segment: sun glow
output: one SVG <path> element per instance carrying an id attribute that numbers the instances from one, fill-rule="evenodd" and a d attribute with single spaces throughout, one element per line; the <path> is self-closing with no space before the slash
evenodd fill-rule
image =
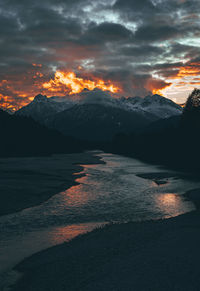
<path id="1" fill-rule="evenodd" d="M 162 95 L 163 94 L 162 91 L 163 90 L 165 89 L 153 89 L 152 92 L 154 94 Z"/>
<path id="2" fill-rule="evenodd" d="M 103 91 L 109 91 L 113 93 L 117 93 L 117 92 L 121 91 L 121 89 L 113 84 L 109 81 L 103 81 L 105 80 L 95 78 L 94 80 L 89 80 L 78 77 L 76 75 L 74 72 L 67 72 L 67 73 L 60 71 L 56 71 L 54 78 L 55 79 L 52 79 L 48 82 L 43 83 L 43 88 L 53 92 L 59 91 L 63 91 L 63 87 L 65 87 L 70 95 L 72 94 L 76 94 L 82 92 L 84 89 L 93 90 L 96 88 L 100 89 Z"/>
<path id="3" fill-rule="evenodd" d="M 158 88 L 152 89 L 152 94 L 157 94 L 163 96 L 163 94 L 165 91 L 163 90 L 165 90 L 170 87 L 171 87 L 172 83 L 168 83 L 170 84 L 165 84 L 167 85 L 161 88 Z"/>
<path id="4" fill-rule="evenodd" d="M 190 63 L 180 67 L 177 73 L 165 79 L 165 82 L 169 82 L 169 86 L 165 86 L 164 88 L 158 89 L 153 89 L 152 92 L 153 94 L 157 94 L 165 96 L 170 99 L 175 100 L 178 98 L 179 102 L 180 103 L 184 103 L 189 93 L 195 88 L 199 88 L 200 84 L 200 77 L 199 79 L 200 71 L 200 64 L 197 62 L 192 62 Z"/>

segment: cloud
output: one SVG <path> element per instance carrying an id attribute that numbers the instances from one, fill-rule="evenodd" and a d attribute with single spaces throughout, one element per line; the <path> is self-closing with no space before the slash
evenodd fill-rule
<path id="1" fill-rule="evenodd" d="M 146 25 L 139 27 L 135 34 L 135 38 L 137 41 L 141 41 L 150 42 L 159 41 L 159 42 L 164 40 L 171 39 L 179 34 L 178 28 L 167 25 L 160 25 L 162 26 L 154 25 Z"/>
<path id="2" fill-rule="evenodd" d="M 147 45 L 136 45 L 122 46 L 120 49 L 120 53 L 123 55 L 127 56 L 136 57 L 134 58 L 142 57 L 144 61 L 144 59 L 145 54 L 148 58 L 148 59 L 152 57 L 153 56 L 158 56 L 158 54 L 162 54 L 164 53 L 164 49 L 162 47 L 150 45 L 146 44 Z"/>
<path id="3" fill-rule="evenodd" d="M 115 99 L 111 96 L 114 96 L 109 92 L 103 91 L 97 88 L 92 91 L 85 90 L 81 93 L 79 95 L 80 100 L 82 100 L 83 104 L 94 104 L 111 105 L 118 105 L 115 103 Z"/>
<path id="4" fill-rule="evenodd" d="M 134 95 L 144 95 L 149 93 L 153 87 L 164 87 L 179 75 L 183 78 L 195 77 L 191 72 L 192 68 L 199 66 L 199 26 L 200 0 L 194 0 L 187 1 L 181 0 L 119 0 L 115 1 L 99 0 L 57 0 L 22 0 L 18 1 L 10 0 L 2 0 L 0 12 L 0 81 L 7 80 L 7 88 L 0 86 L 1 99 L 9 95 L 10 103 L 20 105 L 41 91 L 43 83 L 51 78 L 57 70 L 67 71 L 71 70 L 82 75 L 92 75 L 96 77 L 101 76 L 102 79 L 120 83 L 124 90 L 123 95 L 127 96 Z M 33 67 L 32 63 L 41 64 L 43 67 Z M 184 66 L 186 72 L 184 76 Z"/>
<path id="5" fill-rule="evenodd" d="M 105 22 L 98 25 L 91 25 L 86 32 L 82 37 L 84 41 L 84 43 L 89 42 L 89 44 L 94 43 L 102 43 L 109 42 L 124 41 L 132 38 L 132 32 L 123 26 L 123 25 L 115 23 L 113 23 Z"/>
<path id="6" fill-rule="evenodd" d="M 130 11 L 135 14 L 139 13 L 140 14 L 154 12 L 157 10 L 156 7 L 151 0 L 142 0 L 144 1 L 138 0 L 125 0 L 127 1 L 121 0 L 117 0 L 113 7 L 114 9 L 125 10 L 127 13 L 127 11 L 131 13 Z"/>

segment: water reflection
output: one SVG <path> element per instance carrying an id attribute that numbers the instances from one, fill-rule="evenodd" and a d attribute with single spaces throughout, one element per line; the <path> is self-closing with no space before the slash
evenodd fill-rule
<path id="1" fill-rule="evenodd" d="M 63 220 L 73 223 L 96 221 L 121 222 L 165 218 L 178 215 L 192 210 L 193 206 L 177 193 L 174 188 L 180 188 L 176 179 L 176 185 L 173 184 L 173 180 L 168 183 L 164 184 L 161 188 L 151 180 L 143 179 L 133 173 L 139 169 L 135 168 L 132 162 L 127 165 L 123 161 L 119 162 L 107 160 L 107 164 L 93 165 L 82 165 L 84 169 L 81 173 L 85 176 L 75 178 L 78 185 L 73 186 L 65 191 L 61 192 L 62 198 L 57 196 L 57 202 L 51 203 L 51 207 L 56 205 L 55 209 L 51 213 L 55 213 L 56 219 Z M 131 171 L 131 166 L 133 166 Z M 48 209 L 48 214 L 50 213 Z"/>
<path id="2" fill-rule="evenodd" d="M 29 256 L 32 254 L 42 250 L 68 241 L 79 235 L 89 232 L 96 228 L 101 227 L 107 223 L 97 223 L 89 222 L 91 223 L 86 223 L 70 225 L 65 226 L 61 227 L 54 227 L 43 229 L 36 231 L 28 233 L 23 236 L 19 233 L 13 241 L 12 237 L 6 240 L 0 240 L 0 274 L 8 270 L 12 267 L 18 263 L 23 259 Z"/>
<path id="3" fill-rule="evenodd" d="M 162 193 L 162 194 L 155 196 L 156 200 L 156 203 L 159 208 L 163 213 L 164 215 L 166 212 L 166 216 L 164 217 L 170 217 L 171 215 L 176 216 L 182 213 L 183 213 L 183 208 L 185 205 L 186 201 L 184 201 L 183 197 L 174 193 Z"/>
<path id="4" fill-rule="evenodd" d="M 68 241 L 79 235 L 89 232 L 96 228 L 98 228 L 105 225 L 107 223 L 105 222 L 100 223 L 96 222 L 89 222 L 91 223 L 86 223 L 70 225 L 62 227 L 57 227 L 52 233 L 51 231 L 50 238 L 51 242 L 53 245 L 63 243 L 64 241 Z"/>
<path id="5" fill-rule="evenodd" d="M 68 206 L 73 207 L 77 207 L 82 206 L 87 203 L 88 199 L 89 199 L 88 194 L 88 192 L 84 191 L 83 191 L 82 187 L 83 189 L 82 185 L 71 186 L 70 190 L 67 190 L 61 193 L 63 193 L 63 200 Z"/>
<path id="6" fill-rule="evenodd" d="M 83 171 L 75 174 L 77 184 L 64 191 L 53 196 L 47 201 L 38 206 L 29 208 L 17 213 L 5 216 L 0 218 L 0 229 L 2 233 L 0 241 L 0 272 L 6 268 L 12 266 L 24 258 L 38 251 L 69 240 L 78 235 L 89 231 L 105 222 L 113 222 L 137 221 L 170 217 L 193 210 L 194 206 L 179 194 L 191 189 L 197 188 L 197 185 L 186 180 L 177 180 L 169 179 L 169 183 L 159 187 L 152 181 L 136 176 L 139 173 L 159 172 L 155 166 L 147 165 L 136 160 L 109 154 L 101 154 L 106 164 L 90 165 L 83 165 Z"/>
<path id="7" fill-rule="evenodd" d="M 90 200 L 94 200 L 97 198 L 96 197 L 93 193 L 93 189 L 97 189 L 100 184 L 99 182 L 94 180 L 90 181 L 90 179 L 88 179 L 89 175 L 89 174 L 84 171 L 80 172 L 86 174 L 82 177 L 78 178 L 74 181 L 79 184 L 74 186 L 73 186 L 68 189 L 67 190 L 62 192 L 63 197 L 63 201 L 67 206 L 77 208 L 86 205 Z M 87 168 L 95 168 L 96 165 L 87 165 Z M 83 166 L 86 168 L 85 164 Z"/>

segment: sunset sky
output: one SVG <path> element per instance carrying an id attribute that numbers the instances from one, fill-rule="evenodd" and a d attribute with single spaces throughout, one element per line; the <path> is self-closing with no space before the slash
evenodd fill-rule
<path id="1" fill-rule="evenodd" d="M 150 92 L 159 93 L 179 103 L 183 103 L 188 95 L 194 87 L 200 88 L 200 0 L 105 0 L 17 0 L 0 0 L 0 107 L 11 107 L 17 109 L 31 101 L 36 94 L 42 93 L 48 96 L 57 95 L 61 96 L 73 93 L 77 85 L 82 88 L 86 82 L 91 89 L 97 87 L 107 89 L 119 96 L 145 96 Z"/>

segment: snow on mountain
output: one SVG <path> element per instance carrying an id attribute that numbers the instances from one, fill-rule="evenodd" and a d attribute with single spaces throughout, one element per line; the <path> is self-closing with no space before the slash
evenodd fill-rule
<path id="1" fill-rule="evenodd" d="M 179 115 L 182 113 L 182 109 L 180 105 L 177 104 L 171 100 L 159 95 L 156 94 L 151 96 L 150 95 L 143 98 L 139 97 L 120 98 L 120 100 L 122 104 L 122 106 L 125 106 L 127 110 L 134 111 L 141 111 L 150 113 L 154 115 L 158 118 L 163 118 L 161 119 L 168 118 L 174 116 Z"/>
<path id="2" fill-rule="evenodd" d="M 107 92 L 104 92 L 98 89 L 92 90 L 94 91 L 85 90 L 78 95 L 76 101 L 72 101 L 68 96 L 61 97 L 55 96 L 48 98 L 45 96 L 40 94 L 36 96 L 32 102 L 15 113 L 17 115 L 21 115 L 31 117 L 35 120 L 48 125 L 48 121 L 53 119 L 50 118 L 61 113 L 69 109 L 73 111 L 74 106 L 81 106 L 81 113 L 86 120 L 88 115 L 94 114 L 88 110 L 93 110 L 99 106 L 105 110 L 108 114 L 113 112 L 113 109 L 120 110 L 117 114 L 126 112 L 134 114 L 139 114 L 139 116 L 146 120 L 147 119 L 152 122 L 162 118 L 162 119 L 180 115 L 182 112 L 182 108 L 178 105 L 172 101 L 164 97 L 158 95 L 148 96 L 144 98 L 138 97 L 131 97 L 127 98 L 123 97 L 119 98 L 113 98 L 111 94 Z M 104 114 L 103 110 L 100 110 L 103 118 Z M 77 108 L 73 113 L 77 112 Z M 118 118 L 120 123 L 120 118 Z"/>
<path id="3" fill-rule="evenodd" d="M 100 104 L 106 106 L 118 108 L 129 111 L 135 112 L 139 111 L 141 115 L 149 114 L 153 114 L 157 119 L 164 118 L 168 118 L 172 116 L 180 115 L 182 112 L 182 108 L 178 105 L 172 101 L 166 98 L 159 95 L 146 96 L 145 98 L 138 97 L 131 97 L 127 98 L 123 97 L 119 98 L 114 98 L 107 92 L 103 92 L 98 89 L 94 89 L 96 90 L 90 91 L 86 90 L 80 94 L 81 98 L 81 103 L 86 104 Z"/>
<path id="4" fill-rule="evenodd" d="M 57 113 L 65 110 L 71 107 L 75 104 L 74 102 L 64 97 L 60 97 L 54 96 L 50 98 L 48 98 L 44 95 L 38 94 L 40 95 L 35 96 L 34 100 L 32 102 L 18 110 L 15 114 L 18 115 L 24 116 L 31 117 L 35 120 L 43 123 L 48 117 Z"/>
<path id="5" fill-rule="evenodd" d="M 123 97 L 119 98 L 114 98 L 107 92 L 103 92 L 98 89 L 91 91 L 85 91 L 80 94 L 83 101 L 80 101 L 84 104 L 100 104 L 111 107 L 120 108 L 124 110 L 135 112 L 140 112 L 140 114 L 144 115 L 148 113 L 154 115 L 158 119 L 163 118 L 161 119 L 167 118 L 178 115 L 182 114 L 182 107 L 177 104 L 171 100 L 164 97 L 156 94 L 151 96 L 151 95 L 147 96 L 143 98 L 137 96 L 135 97 L 131 97 L 127 98 Z"/>

